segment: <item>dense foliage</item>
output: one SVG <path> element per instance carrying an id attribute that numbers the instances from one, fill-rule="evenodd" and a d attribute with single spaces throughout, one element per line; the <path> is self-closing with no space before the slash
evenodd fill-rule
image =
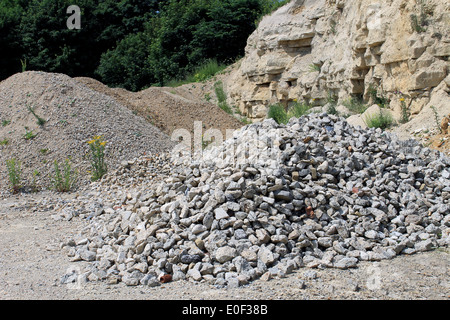
<path id="1" fill-rule="evenodd" d="M 0 0 L 0 80 L 22 70 L 38 70 L 63 73 L 73 76 L 87 76 L 96 78 L 111 86 L 118 86 L 133 90 L 138 90 L 153 84 L 163 85 L 170 80 L 183 78 L 200 65 L 213 59 L 221 63 L 227 63 L 243 55 L 247 38 L 263 15 L 267 14 L 288 1 L 268 0 L 126 0 Z M 66 22 L 70 15 L 65 10 L 71 5 L 78 5 L 81 10 L 81 29 L 67 29 Z"/>

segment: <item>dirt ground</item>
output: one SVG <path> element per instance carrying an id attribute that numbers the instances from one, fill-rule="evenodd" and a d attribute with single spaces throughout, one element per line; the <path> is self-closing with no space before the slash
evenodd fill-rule
<path id="1" fill-rule="evenodd" d="M 51 216 L 56 213 L 49 209 L 52 198 L 62 196 L 46 192 L 35 194 L 23 194 L 6 198 L 0 201 L 0 299 L 13 300 L 185 300 L 318 300 L 335 299 L 356 300 L 365 299 L 407 300 L 411 299 L 442 300 L 450 300 L 450 248 L 437 248 L 433 251 L 376 262 L 360 262 L 357 268 L 344 270 L 332 269 L 316 269 L 302 268 L 284 278 L 265 281 L 260 279 L 242 287 L 231 289 L 223 288 L 219 289 L 205 283 L 195 283 L 187 281 L 180 281 L 163 284 L 153 288 L 141 286 L 129 287 L 122 283 L 110 285 L 103 282 L 87 282 L 79 281 L 69 284 L 61 284 L 61 277 L 72 270 L 82 270 L 82 262 L 71 262 L 60 247 L 60 243 L 65 239 L 77 233 L 87 222 L 76 217 L 70 221 L 56 221 Z M 71 193 L 63 196 L 70 200 Z"/>

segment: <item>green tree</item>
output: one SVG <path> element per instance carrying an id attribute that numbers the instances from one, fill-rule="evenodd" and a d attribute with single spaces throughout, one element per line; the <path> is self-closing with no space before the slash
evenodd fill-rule
<path id="1" fill-rule="evenodd" d="M 0 0 L 0 61 L 2 67 L 0 73 L 1 79 L 21 70 L 20 60 L 27 61 L 27 70 L 39 70 L 51 72 L 60 72 L 73 76 L 89 76 L 94 77 L 102 54 L 108 50 L 114 48 L 118 42 L 128 35 L 144 31 L 145 22 L 155 15 L 161 4 L 156 0 L 24 0 Z M 65 12 L 70 5 L 78 5 L 81 10 L 81 30 L 69 30 L 65 24 L 70 15 Z"/>
<path id="2" fill-rule="evenodd" d="M 130 35 L 118 43 L 117 47 L 113 50 L 109 50 L 102 55 L 101 62 L 97 69 L 97 73 L 102 79 L 107 84 L 114 87 L 123 87 L 129 90 L 135 91 L 151 83 L 157 81 L 150 71 L 147 59 L 151 43 L 148 42 L 148 38 L 145 33 L 139 33 Z"/>
<path id="3" fill-rule="evenodd" d="M 145 24 L 146 30 L 138 39 L 133 35 L 129 35 L 129 39 L 125 39 L 118 43 L 116 48 L 103 55 L 97 72 L 101 77 L 102 81 L 116 85 L 134 89 L 140 89 L 143 78 L 149 79 L 153 78 L 153 83 L 163 85 L 170 80 L 183 78 L 197 67 L 209 60 L 214 59 L 221 63 L 228 63 L 243 55 L 247 38 L 255 28 L 255 21 L 263 10 L 260 0 L 169 0 L 161 5 L 159 15 Z M 135 79 L 118 81 L 127 77 L 131 73 L 126 69 L 135 69 L 144 70 L 146 77 L 139 76 Z M 139 59 L 120 57 L 126 55 L 136 55 L 140 57 L 146 53 L 147 59 L 146 63 Z M 140 48 L 145 52 L 136 53 L 132 46 Z M 137 42 L 149 44 L 147 46 L 137 45 Z"/>
<path id="4" fill-rule="evenodd" d="M 214 60 L 221 64 L 228 64 L 244 54 L 244 50 L 248 36 L 253 32 L 259 19 L 288 1 L 270 0 L 109 0 L 0 0 L 0 80 L 20 71 L 21 65 L 28 70 L 38 70 L 64 73 L 70 76 L 86 76 L 96 78 L 111 86 L 119 86 L 132 90 L 138 90 L 153 84 L 163 85 L 170 80 L 182 79 L 209 60 Z M 78 5 L 81 10 L 81 29 L 68 30 L 66 23 L 69 16 L 66 11 L 70 5 Z"/>
<path id="5" fill-rule="evenodd" d="M 31 0 L 28 4 L 26 10 L 22 16 L 20 25 L 21 45 L 24 53 L 23 58 L 27 60 L 27 67 L 31 70 L 40 70 L 54 72 L 63 72 L 67 74 L 72 75 L 77 67 L 75 59 L 77 53 L 75 44 L 76 34 L 79 34 L 79 30 L 69 30 L 66 26 L 66 20 L 68 16 L 65 9 L 72 4 L 70 0 Z"/>
<path id="6" fill-rule="evenodd" d="M 20 59 L 22 55 L 21 40 L 19 29 L 21 18 L 24 12 L 23 1 L 5 0 L 1 0 L 0 3 L 0 80 L 1 80 L 21 70 L 21 64 Z"/>
<path id="7" fill-rule="evenodd" d="M 191 64 L 195 65 L 196 60 L 202 62 L 206 59 L 214 58 L 221 62 L 229 61 L 243 55 L 248 36 L 254 31 L 255 27 L 254 22 L 259 16 L 261 9 L 259 0 L 243 0 L 217 1 L 210 1 L 210 6 L 205 18 L 196 25 L 192 33 L 192 40 L 190 44 L 191 50 L 189 58 Z"/>

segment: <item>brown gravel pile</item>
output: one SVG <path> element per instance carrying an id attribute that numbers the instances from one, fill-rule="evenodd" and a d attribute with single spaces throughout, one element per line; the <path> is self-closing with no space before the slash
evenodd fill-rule
<path id="1" fill-rule="evenodd" d="M 120 162 L 147 154 L 161 153 L 173 147 L 170 137 L 111 97 L 91 89 L 66 75 L 40 72 L 25 72 L 14 75 L 0 83 L 0 189 L 5 190 L 7 182 L 6 160 L 14 158 L 22 162 L 24 185 L 30 185 L 34 171 L 38 170 L 37 184 L 46 188 L 49 183 L 49 173 L 53 172 L 53 160 L 62 161 L 70 157 L 73 164 L 79 170 L 79 184 L 89 180 L 89 148 L 87 143 L 94 135 L 103 135 L 107 143 L 107 165 L 112 169 L 118 166 Z M 41 124 L 37 123 L 41 117 Z M 28 138 L 24 135 L 28 132 Z"/>
<path id="2" fill-rule="evenodd" d="M 225 137 L 226 129 L 237 129 L 243 126 L 241 122 L 231 115 L 220 109 L 217 105 L 213 103 L 215 96 L 214 90 L 208 87 L 213 87 L 214 79 L 206 83 L 196 83 L 174 88 L 166 87 L 151 87 L 139 92 L 132 92 L 119 88 L 110 88 L 95 79 L 80 77 L 74 79 L 84 84 L 92 89 L 110 96 L 133 111 L 136 114 L 141 116 L 170 136 L 177 129 L 187 129 L 192 135 L 194 132 L 194 121 L 201 121 L 203 132 L 211 128 L 220 130 Z M 212 100 L 207 101 L 207 97 Z"/>

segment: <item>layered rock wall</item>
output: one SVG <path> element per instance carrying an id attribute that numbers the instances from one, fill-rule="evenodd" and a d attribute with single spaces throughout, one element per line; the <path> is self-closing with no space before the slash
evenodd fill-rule
<path id="1" fill-rule="evenodd" d="M 448 58 L 450 54 L 450 4 L 443 0 L 401 0 L 385 1 L 363 0 L 350 1 L 330 0 L 294 0 L 262 20 L 256 31 L 249 37 L 245 55 L 240 66 L 226 83 L 230 104 L 238 106 L 241 112 L 254 121 L 265 118 L 269 104 L 282 103 L 287 108 L 295 101 L 303 101 L 315 105 L 324 105 L 331 99 L 342 101 L 352 98 L 359 98 L 370 104 L 376 95 L 385 99 L 395 114 L 400 114 L 400 99 L 404 98 L 412 114 L 418 114 L 430 101 L 431 95 L 439 93 L 442 97 L 438 102 L 449 104 L 448 94 L 450 82 Z"/>

